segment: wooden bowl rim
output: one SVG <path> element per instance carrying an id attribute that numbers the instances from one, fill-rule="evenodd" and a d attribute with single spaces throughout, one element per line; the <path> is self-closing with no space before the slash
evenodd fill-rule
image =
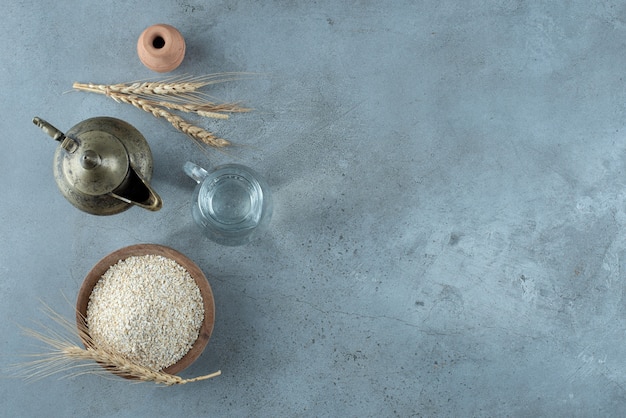
<path id="1" fill-rule="evenodd" d="M 160 255 L 175 261 L 187 270 L 198 286 L 203 300 L 204 310 L 204 319 L 200 328 L 199 336 L 190 349 L 179 361 L 164 369 L 163 372 L 174 375 L 188 367 L 201 355 L 209 341 L 214 326 L 215 314 L 215 305 L 211 287 L 204 273 L 193 261 L 180 252 L 169 247 L 157 244 L 136 244 L 116 250 L 102 258 L 87 274 L 79 290 L 76 305 L 76 321 L 77 327 L 86 326 L 85 320 L 90 296 L 93 289 L 104 273 L 113 265 L 120 261 L 132 256 L 155 255 Z M 87 343 L 81 338 L 83 345 L 87 348 Z M 128 378 L 130 376 L 122 376 Z"/>

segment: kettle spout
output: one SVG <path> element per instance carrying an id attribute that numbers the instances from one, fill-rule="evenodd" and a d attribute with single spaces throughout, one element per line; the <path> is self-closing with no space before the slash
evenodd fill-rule
<path id="1" fill-rule="evenodd" d="M 75 152 L 79 145 L 77 141 L 70 137 L 65 136 L 65 134 L 55 127 L 46 121 L 38 117 L 33 117 L 33 123 L 40 128 L 47 134 L 55 140 L 61 143 L 61 147 L 65 149 L 67 152 L 71 153 Z"/>
<path id="2" fill-rule="evenodd" d="M 159 195 L 155 192 L 144 178 L 138 173 L 131 166 L 127 177 L 121 185 L 113 191 L 108 194 L 127 203 L 135 205 L 151 211 L 157 211 L 161 209 L 162 205 L 162 200 Z"/>

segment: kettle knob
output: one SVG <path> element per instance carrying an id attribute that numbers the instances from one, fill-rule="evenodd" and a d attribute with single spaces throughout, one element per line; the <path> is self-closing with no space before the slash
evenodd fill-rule
<path id="1" fill-rule="evenodd" d="M 80 161 L 81 165 L 84 169 L 89 170 L 93 169 L 97 167 L 101 164 L 102 159 L 98 153 L 92 150 L 86 150 L 81 157 Z"/>

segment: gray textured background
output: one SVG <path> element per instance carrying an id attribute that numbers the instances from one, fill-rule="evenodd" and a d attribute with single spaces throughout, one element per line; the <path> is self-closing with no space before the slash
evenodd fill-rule
<path id="1" fill-rule="evenodd" d="M 182 374 L 189 377 L 222 369 L 222 377 L 172 389 L 89 376 L 58 380 L 54 377 L 28 384 L 20 380 L 0 380 L 0 415 L 7 416 L 533 416 L 623 416 L 626 406 L 625 284 L 626 240 L 625 182 L 626 62 L 626 4 L 614 1 L 531 2 L 513 1 L 306 2 L 181 1 L 150 2 L 59 1 L 46 6 L 36 1 L 3 2 L 0 71 L 2 127 L 0 233 L 0 352 L 5 364 L 37 348 L 17 327 L 48 319 L 39 311 L 40 299 L 71 319 L 74 297 L 87 271 L 106 253 L 140 241 L 168 245 L 188 255 L 208 274 L 216 297 L 217 317 L 213 337 L 201 358 Z M 164 208 L 155 214 L 136 208 L 106 219 L 84 214 L 66 202 L 55 187 L 51 167 L 55 143 L 30 123 L 36 114 L 65 130 L 84 119 L 105 114 L 129 121 L 147 137 L 155 157 L 153 186 L 164 200 Z M 143 28 L 161 21 L 176 26 L 187 40 L 187 58 L 174 74 L 205 74 L 226 71 L 259 72 L 264 77 L 214 86 L 210 92 L 223 101 L 242 100 L 256 111 L 203 125 L 241 146 L 205 156 L 188 139 L 161 120 L 101 96 L 71 91 L 72 81 L 111 83 L 154 77 L 137 59 L 135 44 Z M 187 159 L 205 166 L 228 162 L 248 164 L 266 176 L 275 194 L 275 215 L 269 231 L 252 245 L 233 249 L 211 243 L 194 228 L 189 211 L 194 184 L 181 170 Z"/>

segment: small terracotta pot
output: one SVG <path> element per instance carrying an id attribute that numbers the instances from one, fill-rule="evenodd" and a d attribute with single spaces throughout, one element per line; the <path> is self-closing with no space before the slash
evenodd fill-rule
<path id="1" fill-rule="evenodd" d="M 145 29 L 140 36 L 137 43 L 137 52 L 142 63 L 151 70 L 162 73 L 171 71 L 178 67 L 184 58 L 185 52 L 185 40 L 178 30 L 172 26 L 165 24 L 156 24 Z"/>

